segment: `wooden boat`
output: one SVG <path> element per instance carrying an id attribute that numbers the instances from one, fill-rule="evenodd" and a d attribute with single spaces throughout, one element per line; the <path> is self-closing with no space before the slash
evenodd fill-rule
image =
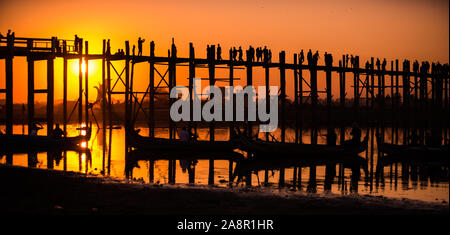
<path id="1" fill-rule="evenodd" d="M 235 150 L 235 145 L 233 141 L 216 141 L 212 142 L 199 140 L 188 143 L 183 143 L 180 139 L 171 140 L 163 138 L 144 137 L 140 135 L 134 130 L 126 131 L 127 135 L 127 139 L 130 146 L 138 149 L 159 150 L 171 150 L 181 152 L 181 151 L 190 152 L 227 152 Z"/>
<path id="2" fill-rule="evenodd" d="M 366 136 L 361 144 L 348 144 L 332 146 L 317 144 L 304 144 L 290 143 L 268 142 L 260 140 L 254 140 L 244 137 L 240 137 L 239 145 L 238 147 L 240 150 L 255 154 L 261 158 L 264 157 L 274 158 L 287 157 L 298 157 L 316 159 L 337 159 L 349 156 L 354 156 L 367 150 L 368 136 Z"/>
<path id="3" fill-rule="evenodd" d="M 386 155 L 382 157 L 383 164 L 388 164 L 398 162 L 419 163 L 437 163 L 448 164 L 449 156 L 448 146 L 439 146 L 435 147 L 425 146 L 417 146 L 401 145 L 391 144 L 383 142 L 377 137 L 378 150 Z"/>
<path id="4" fill-rule="evenodd" d="M 78 150 L 82 149 L 81 143 L 89 140 L 91 136 L 91 132 L 89 128 L 86 135 L 81 135 L 73 137 L 68 137 L 56 138 L 49 136 L 42 136 L 20 135 L 0 135 L 0 152 L 11 152 L 15 153 L 22 152 L 32 152 L 60 150 L 69 150 L 71 149 Z"/>
<path id="5" fill-rule="evenodd" d="M 137 149 L 130 151 L 127 155 L 127 159 L 138 161 L 141 160 L 202 160 L 228 160 L 235 161 L 245 158 L 240 154 L 234 151 L 226 152 L 210 152 L 210 153 L 203 151 L 189 151 L 191 152 L 168 150 L 161 151 L 155 150 Z"/>

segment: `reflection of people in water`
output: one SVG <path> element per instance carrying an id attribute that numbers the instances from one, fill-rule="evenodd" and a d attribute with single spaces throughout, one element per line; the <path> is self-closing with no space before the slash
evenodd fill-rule
<path id="1" fill-rule="evenodd" d="M 181 159 L 179 160 L 180 166 L 181 168 L 183 173 L 187 173 L 186 172 L 187 169 L 190 174 L 192 172 L 190 172 L 193 168 L 198 162 L 197 160 L 188 161 L 188 160 Z"/>
<path id="2" fill-rule="evenodd" d="M 192 133 L 192 129 L 190 127 L 188 131 L 189 135 L 189 138 L 191 142 L 193 142 L 197 141 L 198 137 L 198 135 L 193 132 Z"/>
<path id="3" fill-rule="evenodd" d="M 336 146 L 337 135 L 336 134 L 334 128 L 329 128 L 327 131 L 327 137 L 326 135 L 327 141 L 327 145 L 330 146 Z"/>
<path id="4" fill-rule="evenodd" d="M 410 147 L 411 146 L 418 146 L 419 144 L 419 136 L 418 136 L 416 131 L 412 131 L 411 135 L 408 138 Z"/>
<path id="5" fill-rule="evenodd" d="M 431 147 L 440 147 L 442 143 L 442 137 L 441 132 L 437 129 L 432 129 L 430 134 L 427 135 L 426 140 L 426 145 L 430 146 Z"/>
<path id="6" fill-rule="evenodd" d="M 183 127 L 180 133 L 179 132 L 179 137 L 181 141 L 181 142 L 185 143 L 189 143 L 190 141 L 190 136 L 189 132 L 188 132 L 186 127 Z"/>

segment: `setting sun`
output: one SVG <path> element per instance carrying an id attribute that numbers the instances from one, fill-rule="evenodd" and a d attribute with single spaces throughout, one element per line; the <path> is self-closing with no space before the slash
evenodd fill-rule
<path id="1" fill-rule="evenodd" d="M 96 74 L 97 68 L 97 63 L 94 61 L 89 61 L 89 65 L 88 70 L 89 68 L 89 74 L 90 76 Z M 79 65 L 78 61 L 71 61 L 71 70 L 72 74 L 77 75 L 79 74 Z M 84 59 L 82 65 L 81 69 L 83 74 L 83 77 L 86 71 L 86 65 Z"/>

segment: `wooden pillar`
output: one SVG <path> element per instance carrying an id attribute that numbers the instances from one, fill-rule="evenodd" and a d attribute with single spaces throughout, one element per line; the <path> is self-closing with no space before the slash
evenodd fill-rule
<path id="1" fill-rule="evenodd" d="M 215 160 L 211 159 L 209 161 L 209 166 L 208 179 L 208 183 L 209 185 L 213 185 L 214 183 L 214 161 Z"/>
<path id="2" fill-rule="evenodd" d="M 88 41 L 86 41 L 85 44 L 85 123 L 86 129 L 89 125 L 89 84 L 89 61 L 88 57 L 89 53 L 88 48 Z"/>
<path id="3" fill-rule="evenodd" d="M 111 63 L 110 59 L 111 55 L 110 41 L 108 39 L 107 46 L 106 64 L 107 68 L 106 72 L 107 80 L 106 78 L 107 83 L 107 87 L 108 105 L 108 119 L 110 131 L 110 135 L 111 135 L 112 129 L 112 108 L 111 89 L 111 70 L 110 72 L 111 67 Z M 110 154 L 110 151 L 108 151 L 108 154 Z"/>
<path id="4" fill-rule="evenodd" d="M 298 98 L 298 102 L 299 108 L 298 106 L 299 112 L 299 134 L 298 132 L 299 138 L 299 142 L 297 143 L 303 143 L 303 111 L 302 113 L 303 107 L 303 78 L 302 74 L 303 68 L 303 61 L 299 60 L 299 64 L 298 77 L 299 80 L 298 85 L 298 94 L 296 94 Z M 299 168 L 299 172 L 301 169 L 302 168 Z"/>
<path id="5" fill-rule="evenodd" d="M 130 82 L 130 71 L 129 67 L 130 61 L 130 52 L 129 41 L 125 41 L 125 118 L 125 129 L 127 130 L 130 126 L 130 116 L 131 112 L 130 107 L 130 96 L 129 92 Z"/>
<path id="6" fill-rule="evenodd" d="M 330 59 L 325 58 L 326 66 L 326 91 L 327 115 L 327 124 L 329 128 L 331 124 L 331 116 L 332 96 L 332 76 L 331 71 L 333 64 L 332 55 L 330 54 L 328 55 Z"/>
<path id="7" fill-rule="evenodd" d="M 367 87 L 370 87 L 371 100 L 370 105 L 372 109 L 370 110 L 373 110 L 373 108 L 375 100 L 375 80 L 374 63 L 374 59 L 372 56 L 371 61 L 371 81 L 369 86 Z"/>
<path id="8" fill-rule="evenodd" d="M 27 56 L 28 74 L 28 95 L 27 93 L 28 98 L 27 102 L 28 112 L 28 133 L 32 132 L 31 131 L 31 127 L 33 123 L 34 119 L 34 70 L 34 60 L 31 56 Z"/>
<path id="9" fill-rule="evenodd" d="M 317 144 L 317 129 L 316 131 L 317 125 L 317 107 L 318 101 L 317 80 L 317 64 L 313 63 L 314 64 L 309 64 L 310 74 L 311 98 L 312 119 L 311 136 L 311 144 Z M 315 171 L 315 166 L 314 169 Z"/>
<path id="10" fill-rule="evenodd" d="M 209 77 L 209 86 L 214 86 L 215 84 L 215 55 L 216 51 L 215 49 L 215 45 L 211 45 L 210 49 L 211 51 L 211 53 L 209 53 L 208 63 Z M 210 141 L 215 141 L 215 129 L 214 120 L 213 120 L 209 122 Z M 211 93 L 211 99 L 215 98 L 214 97 L 213 93 L 212 95 Z"/>
<path id="11" fill-rule="evenodd" d="M 6 135 L 12 135 L 13 133 L 13 60 L 14 54 L 13 50 L 14 46 L 14 37 L 10 35 L 7 39 L 8 55 L 6 56 L 5 63 L 5 68 L 6 74 L 5 78 L 6 98 L 5 103 L 6 101 Z"/>
<path id="12" fill-rule="evenodd" d="M 360 98 L 359 93 L 359 56 L 356 56 L 354 59 L 354 71 L 353 69 L 354 77 L 354 112 L 355 120 L 357 120 L 358 116 L 359 102 Z"/>
<path id="13" fill-rule="evenodd" d="M 265 56 L 264 60 L 265 68 L 264 66 L 265 72 L 265 87 L 266 105 L 266 112 L 269 113 L 270 109 L 270 69 L 268 57 L 267 59 Z M 269 132 L 267 132 L 265 133 L 266 137 L 266 141 L 269 141 L 269 136 L 270 136 Z"/>
<path id="14" fill-rule="evenodd" d="M 250 86 L 253 85 L 252 72 L 253 65 L 252 62 L 252 56 L 249 49 L 245 52 L 247 53 L 246 60 L 246 66 L 247 82 L 246 86 Z M 252 136 L 252 127 L 251 123 L 248 119 L 248 115 L 247 114 L 245 115 L 247 122 L 248 126 L 247 127 L 247 134 L 248 136 Z M 248 102 L 247 103 L 248 105 Z"/>
<path id="15" fill-rule="evenodd" d="M 286 122 L 285 108 L 286 96 L 286 87 L 285 66 L 285 52 L 281 51 L 279 55 L 280 69 L 280 88 L 281 94 L 280 92 L 281 104 L 280 118 L 281 124 L 281 142 L 283 143 L 285 142 Z M 284 170 L 283 168 L 283 172 L 284 174 Z"/>
<path id="16" fill-rule="evenodd" d="M 68 92 L 67 88 L 68 84 L 68 79 L 67 75 L 68 71 L 67 50 L 67 46 L 66 41 L 63 41 L 63 130 L 66 136 L 67 134 L 67 126 L 68 122 L 67 117 L 67 96 Z"/>
<path id="17" fill-rule="evenodd" d="M 53 128 L 53 124 L 54 120 L 53 121 L 54 115 L 54 58 L 52 58 L 47 60 L 47 135 L 50 136 L 52 132 Z"/>
<path id="18" fill-rule="evenodd" d="M 215 44 L 210 47 L 211 52 L 207 54 L 209 55 L 208 59 L 209 77 L 209 85 L 214 87 L 215 83 Z M 210 159 L 209 162 L 209 171 L 208 184 L 212 185 L 213 183 L 214 185 L 214 159 Z M 210 141 L 213 142 L 215 141 L 215 128 L 214 121 L 211 121 L 209 127 L 210 137 Z M 212 94 L 210 98 L 214 98 Z"/>
<path id="19" fill-rule="evenodd" d="M 188 172 L 189 176 L 189 184 L 195 184 L 195 165 L 191 165 L 193 166 L 189 166 Z"/>
<path id="20" fill-rule="evenodd" d="M 195 76 L 195 50 L 192 42 L 189 45 L 189 92 L 190 96 L 189 100 L 190 104 L 190 116 L 189 121 L 190 119 L 189 126 L 192 127 L 193 125 L 193 100 L 193 84 Z"/>
<path id="21" fill-rule="evenodd" d="M 345 98 L 346 94 L 345 77 L 345 69 L 346 67 L 344 63 L 345 63 L 345 55 L 343 55 L 341 60 L 339 62 L 340 74 L 339 72 L 340 78 L 340 97 L 341 115 L 344 115 L 345 111 Z M 343 124 L 340 129 L 340 144 L 343 145 L 345 140 L 345 124 Z M 341 179 L 343 170 L 343 164 L 339 163 L 338 173 L 339 175 L 339 179 Z M 343 121 L 345 120 L 340 120 Z"/>
<path id="22" fill-rule="evenodd" d="M 295 143 L 299 143 L 299 134 L 298 136 L 299 128 L 299 116 L 298 97 L 298 82 L 299 84 L 298 77 L 298 68 L 297 61 L 298 57 L 297 54 L 294 54 L 294 99 L 295 119 Z M 295 172 L 297 168 L 295 166 L 294 168 Z"/>
<path id="23" fill-rule="evenodd" d="M 234 87 L 234 63 L 232 54 L 232 50 L 230 47 L 229 56 L 229 62 L 230 60 L 229 68 L 229 85 L 230 87 Z M 232 120 L 230 124 L 230 134 L 231 136 L 231 131 L 234 131 L 235 121 L 235 99 L 234 94 L 232 91 L 230 95 L 231 95 L 230 99 L 231 99 L 233 104 L 231 108 L 232 108 L 233 113 Z M 232 169 L 232 161 L 230 161 L 230 169 Z"/>
<path id="24" fill-rule="evenodd" d="M 78 47 L 79 49 L 78 54 L 79 52 L 79 90 L 78 109 L 78 119 L 79 125 L 81 125 L 83 121 L 83 77 L 83 73 L 82 69 L 83 63 L 83 41 L 84 40 L 80 39 Z"/>
<path id="25" fill-rule="evenodd" d="M 396 126 L 395 130 L 395 134 L 396 144 L 398 141 L 398 132 L 397 121 L 396 119 L 398 118 L 396 114 L 397 113 L 397 109 L 399 105 L 400 99 L 399 94 L 400 96 L 399 87 L 399 63 L 398 59 L 396 59 L 395 64 L 395 70 L 396 74 L 395 79 L 395 83 L 396 97 L 393 112 L 394 117 L 393 122 L 395 122 Z"/>
<path id="26" fill-rule="evenodd" d="M 106 53 L 107 49 L 106 40 L 103 40 L 102 59 L 102 82 L 101 87 L 102 95 L 102 101 L 101 106 L 102 104 L 102 123 L 103 133 L 106 133 L 106 119 L 107 121 L 106 112 L 106 73 L 105 69 L 106 63 Z M 104 137 L 103 139 L 105 139 L 105 134 Z"/>
<path id="27" fill-rule="evenodd" d="M 149 162 L 149 182 L 152 183 L 154 182 L 154 162 L 155 161 L 151 160 Z"/>
<path id="28" fill-rule="evenodd" d="M 175 169 L 174 170 L 172 161 L 174 160 L 168 160 L 168 183 L 170 184 L 174 184 L 175 182 L 174 178 L 173 177 L 173 172 Z"/>
<path id="29" fill-rule="evenodd" d="M 155 83 L 154 85 L 155 79 L 155 64 L 154 60 L 155 56 L 155 45 L 154 41 L 150 41 L 150 58 L 149 65 L 150 63 L 149 80 L 150 85 L 149 106 L 149 135 L 150 137 L 154 137 L 155 121 L 155 108 L 154 104 L 155 98 Z"/>
<path id="30" fill-rule="evenodd" d="M 285 183 L 285 168 L 280 168 L 279 171 L 280 174 L 279 179 L 279 187 L 283 187 Z"/>
<path id="31" fill-rule="evenodd" d="M 169 72 L 168 70 L 169 76 L 169 92 L 175 85 L 176 87 L 175 81 L 176 73 L 175 75 L 176 67 L 176 49 L 173 39 L 172 42 L 171 50 L 168 51 L 169 67 Z M 176 137 L 176 129 L 175 124 L 169 117 L 169 138 L 171 139 L 175 139 Z M 169 98 L 169 106 L 171 106 L 174 101 L 174 98 Z"/>

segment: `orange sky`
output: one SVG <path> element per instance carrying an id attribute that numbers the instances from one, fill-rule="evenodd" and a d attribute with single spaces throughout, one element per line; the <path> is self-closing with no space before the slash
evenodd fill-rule
<path id="1" fill-rule="evenodd" d="M 15 31 L 17 36 L 26 37 L 46 37 L 57 36 L 64 39 L 73 39 L 74 33 L 89 41 L 91 52 L 101 53 L 102 39 L 111 38 L 113 52 L 124 45 L 125 39 L 135 44 L 138 36 L 145 37 L 144 56 L 149 54 L 148 41 L 155 40 L 157 55 L 166 56 L 173 36 L 177 45 L 179 56 L 188 56 L 188 42 L 193 42 L 196 49 L 196 57 L 206 57 L 206 44 L 220 43 L 224 50 L 226 59 L 228 47 L 241 45 L 246 49 L 250 43 L 254 46 L 267 46 L 272 49 L 276 62 L 279 50 L 287 50 L 287 62 L 292 62 L 292 53 L 311 48 L 322 53 L 326 51 L 333 53 L 336 63 L 343 53 L 359 55 L 363 61 L 371 56 L 390 59 L 411 59 L 449 62 L 449 4 L 447 0 L 383 0 L 379 1 L 361 0 L 342 0 L 295 1 L 237 0 L 224 1 L 204 0 L 185 1 L 167 0 L 163 1 L 145 0 L 118 1 L 114 0 L 91 1 L 81 0 L 71 2 L 52 0 L 21 0 L 7 1 L 1 0 L 0 5 L 0 31 L 4 36 L 9 28 Z M 26 60 L 22 58 L 15 58 L 14 67 L 14 102 L 26 102 Z M 55 60 L 55 99 L 61 99 L 62 91 L 62 60 Z M 148 64 L 141 64 L 136 67 L 136 84 L 144 90 L 148 80 Z M 36 66 L 36 88 L 45 87 L 45 62 L 38 62 Z M 91 83 L 93 87 L 100 80 L 101 70 L 98 62 L 92 62 Z M 76 98 L 77 73 L 69 73 L 70 84 L 69 99 Z M 187 68 L 180 68 L 177 77 L 179 84 L 186 84 Z M 255 69 L 254 75 L 255 85 L 262 85 L 264 71 Z M 293 89 L 292 74 L 287 71 L 288 95 L 292 95 Z M 4 60 L 0 60 L 0 87 L 4 88 Z M 278 71 L 274 69 L 271 73 L 272 84 L 278 84 Z M 218 71 L 217 77 L 226 77 L 227 71 Z M 207 77 L 206 71 L 198 70 L 198 76 Z M 236 73 L 244 81 L 245 74 L 243 70 Z M 91 88 L 90 97 L 95 98 L 95 90 Z M 337 90 L 337 82 L 333 82 L 333 91 Z M 323 89 L 324 84 L 320 83 L 319 89 Z"/>

